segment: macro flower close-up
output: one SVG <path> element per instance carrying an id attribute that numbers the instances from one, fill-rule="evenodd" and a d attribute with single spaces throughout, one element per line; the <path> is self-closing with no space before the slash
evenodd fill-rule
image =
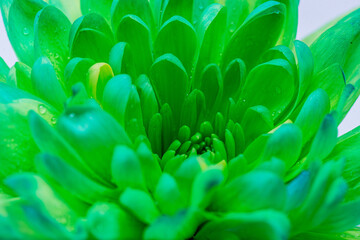
<path id="1" fill-rule="evenodd" d="M 0 239 L 159 239 L 320 240 L 360 240 L 360 126 L 339 137 L 338 127 L 360 94 L 360 8 L 353 11 L 321 28 L 301 41 L 297 39 L 299 0 L 0 0 L 0 7 L 7 35 L 19 60 L 11 67 L 0 57 Z"/>

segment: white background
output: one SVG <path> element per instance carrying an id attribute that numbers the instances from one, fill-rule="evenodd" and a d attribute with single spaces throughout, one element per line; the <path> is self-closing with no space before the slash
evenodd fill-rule
<path id="1" fill-rule="evenodd" d="M 301 39 L 314 31 L 329 21 L 342 15 L 356 8 L 360 8 L 360 0 L 300 0 L 299 11 L 299 16 L 298 39 Z M 17 59 L 7 38 L 6 32 L 3 25 L 0 14 L 0 55 L 10 67 L 15 63 Z M 352 129 L 360 124 L 360 97 L 348 114 L 348 115 L 340 125 L 339 130 L 340 135 Z"/>

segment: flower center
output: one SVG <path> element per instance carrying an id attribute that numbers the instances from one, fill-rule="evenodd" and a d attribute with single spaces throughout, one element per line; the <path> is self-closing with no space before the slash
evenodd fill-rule
<path id="1" fill-rule="evenodd" d="M 217 164 L 223 161 L 227 162 L 239 154 L 244 143 L 243 138 L 237 136 L 237 128 L 230 123 L 226 126 L 222 127 L 217 124 L 215 124 L 213 129 L 211 122 L 205 121 L 200 125 L 199 130 L 191 132 L 190 128 L 186 126 L 182 126 L 179 130 L 177 137 L 164 152 L 160 161 L 164 170 L 170 172 L 178 167 L 185 159 L 193 157 L 198 157 L 206 160 L 206 164 Z"/>

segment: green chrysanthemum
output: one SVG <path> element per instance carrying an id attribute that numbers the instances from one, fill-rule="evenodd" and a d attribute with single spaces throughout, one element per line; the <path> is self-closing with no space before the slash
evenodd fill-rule
<path id="1" fill-rule="evenodd" d="M 265 240 L 302 239 L 359 239 L 360 217 L 360 128 L 341 137 L 337 138 L 337 126 L 360 93 L 360 10 L 355 11 L 324 32 L 312 43 L 311 37 L 307 40 L 311 47 L 296 39 L 298 0 L 113 0 L 1 0 L 1 9 L 9 38 L 20 60 L 10 69 L 0 60 L 0 180 L 0 238 L 35 239 L 257 239 Z"/>

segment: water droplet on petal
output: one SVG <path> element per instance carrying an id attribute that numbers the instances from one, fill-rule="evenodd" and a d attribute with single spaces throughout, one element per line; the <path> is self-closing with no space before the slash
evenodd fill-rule
<path id="1" fill-rule="evenodd" d="M 70 113 L 69 116 L 69 118 L 74 118 L 75 117 L 75 113 Z"/>
<path id="2" fill-rule="evenodd" d="M 203 10 L 204 8 L 201 4 L 199 7 L 200 10 Z"/>
<path id="3" fill-rule="evenodd" d="M 51 119 L 51 123 L 55 125 L 57 123 L 57 119 L 54 117 L 52 118 Z"/>
<path id="4" fill-rule="evenodd" d="M 44 114 L 45 114 L 47 110 L 44 105 L 39 105 L 38 108 L 39 113 L 43 115 Z"/>
<path id="5" fill-rule="evenodd" d="M 23 34 L 24 36 L 28 36 L 30 32 L 28 28 L 26 27 L 24 27 L 23 30 Z"/>

